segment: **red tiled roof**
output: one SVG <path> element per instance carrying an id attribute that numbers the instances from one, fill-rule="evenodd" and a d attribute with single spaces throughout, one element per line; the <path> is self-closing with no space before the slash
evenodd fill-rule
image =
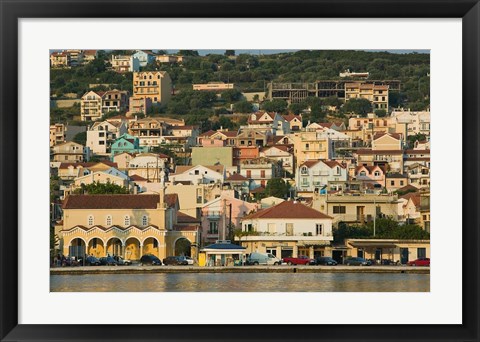
<path id="1" fill-rule="evenodd" d="M 200 223 L 201 221 L 201 220 L 191 216 L 179 211 L 177 214 L 177 222 L 180 223 Z"/>
<path id="2" fill-rule="evenodd" d="M 301 123 L 302 121 L 302 120 L 300 116 L 298 115 L 293 114 L 289 114 L 287 115 L 283 115 L 283 117 L 285 120 L 289 122 L 295 119 L 295 118 L 299 120 Z"/>
<path id="3" fill-rule="evenodd" d="M 345 166 L 341 164 L 336 161 L 334 161 L 322 160 L 322 162 L 331 168 L 338 166 L 338 167 L 345 168 Z"/>
<path id="4" fill-rule="evenodd" d="M 219 132 L 221 133 L 227 137 L 232 138 L 236 137 L 238 134 L 238 132 L 236 131 L 226 131 L 224 132 Z"/>
<path id="5" fill-rule="evenodd" d="M 266 209 L 260 210 L 252 214 L 246 216 L 242 219 L 331 219 L 333 218 L 305 205 L 299 202 L 291 201 L 286 201 L 274 206 Z"/>
<path id="6" fill-rule="evenodd" d="M 146 195 L 114 194 L 102 195 L 69 195 L 65 200 L 63 204 L 63 209 L 156 209 L 159 201 L 159 195 L 145 194 Z"/>
<path id="7" fill-rule="evenodd" d="M 416 192 L 414 193 L 408 193 L 400 197 L 401 198 L 408 200 L 411 199 L 415 206 L 418 207 L 420 206 L 420 194 Z"/>
<path id="8" fill-rule="evenodd" d="M 210 130 L 206 132 L 205 132 L 200 135 L 200 137 L 209 137 L 218 132 L 211 130 Z"/>
<path id="9" fill-rule="evenodd" d="M 232 175 L 225 180 L 230 181 L 245 181 L 249 179 L 245 177 L 240 174 L 237 173 Z"/>
<path id="10" fill-rule="evenodd" d="M 176 224 L 178 225 L 174 225 L 173 227 L 175 231 L 196 231 L 200 228 L 198 226 L 194 225 L 190 225 L 186 226 L 180 225 Z"/>
<path id="11" fill-rule="evenodd" d="M 408 149 L 408 150 L 404 151 L 408 154 L 430 154 L 430 149 L 421 150 Z"/>
<path id="12" fill-rule="evenodd" d="M 166 194 L 164 197 L 164 200 L 168 207 L 173 208 L 171 207 L 175 207 L 179 200 L 178 199 L 178 194 L 174 193 L 170 194 Z"/>
<path id="13" fill-rule="evenodd" d="M 414 186 L 410 185 L 407 185 L 403 187 L 396 190 L 398 191 L 405 192 L 403 191 L 413 190 L 418 191 L 419 189 Z"/>
<path id="14" fill-rule="evenodd" d="M 305 167 L 310 168 L 320 162 L 320 160 L 310 160 L 306 161 L 299 166 L 307 166 Z"/>
<path id="15" fill-rule="evenodd" d="M 255 193 L 260 193 L 265 191 L 265 188 L 261 186 L 259 187 L 258 187 L 252 190 L 250 190 L 250 193 L 254 194 Z"/>
<path id="16" fill-rule="evenodd" d="M 137 174 L 130 176 L 130 179 L 134 181 L 146 181 L 147 179 L 139 175 L 135 175 Z"/>
<path id="17" fill-rule="evenodd" d="M 379 139 L 380 138 L 386 135 L 388 135 L 394 138 L 395 139 L 400 140 L 401 138 L 401 134 L 397 133 L 389 133 L 383 132 L 381 133 L 376 133 L 373 138 L 373 140 Z"/>

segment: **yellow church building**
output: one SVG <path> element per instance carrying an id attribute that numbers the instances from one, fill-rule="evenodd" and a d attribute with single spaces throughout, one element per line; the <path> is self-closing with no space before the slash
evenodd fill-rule
<path id="1" fill-rule="evenodd" d="M 162 190 L 160 194 L 126 194 L 68 195 L 63 204 L 63 228 L 60 233 L 62 242 L 64 255 L 83 254 L 101 257 L 108 255 L 118 255 L 131 260 L 139 260 L 143 254 L 153 254 L 161 259 L 171 255 L 189 255 L 197 258 L 197 228 L 188 226 L 178 226 L 177 221 L 178 199 L 176 195 L 165 195 Z"/>

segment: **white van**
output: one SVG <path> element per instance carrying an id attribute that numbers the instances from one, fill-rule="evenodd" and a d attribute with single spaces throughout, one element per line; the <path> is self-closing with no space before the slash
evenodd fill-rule
<path id="1" fill-rule="evenodd" d="M 246 261 L 247 266 L 248 265 L 281 265 L 282 261 L 273 255 L 269 253 L 251 253 L 248 257 Z"/>

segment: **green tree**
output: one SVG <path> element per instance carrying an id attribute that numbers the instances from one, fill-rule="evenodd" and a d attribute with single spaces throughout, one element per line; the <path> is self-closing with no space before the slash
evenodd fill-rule
<path id="1" fill-rule="evenodd" d="M 288 108 L 290 112 L 291 112 L 298 115 L 298 114 L 303 113 L 301 112 L 307 108 L 307 104 L 305 102 L 301 102 L 299 103 L 294 103 L 290 104 Z"/>
<path id="2" fill-rule="evenodd" d="M 387 113 L 388 112 L 384 109 L 376 109 L 378 110 L 374 110 L 376 111 L 374 112 L 377 117 L 385 117 Z"/>
<path id="3" fill-rule="evenodd" d="M 253 111 L 253 106 L 250 102 L 243 100 L 245 101 L 240 101 L 234 104 L 234 112 L 243 113 L 249 113 Z"/>
<path id="4" fill-rule="evenodd" d="M 343 105 L 342 110 L 343 113 L 352 113 L 362 115 L 360 116 L 365 117 L 368 113 L 372 112 L 372 104 L 366 99 L 361 98 L 357 99 L 351 99 L 349 100 Z"/>
<path id="5" fill-rule="evenodd" d="M 242 98 L 242 94 L 239 90 L 235 89 L 229 89 L 227 90 L 222 92 L 221 95 L 222 100 L 226 101 L 228 103 L 233 103 L 238 101 Z"/>
<path id="6" fill-rule="evenodd" d="M 266 196 L 272 196 L 280 198 L 285 198 L 288 196 L 289 188 L 289 184 L 286 182 L 281 178 L 273 178 L 268 181 L 266 186 L 265 191 Z"/>
<path id="7" fill-rule="evenodd" d="M 235 50 L 226 50 L 224 55 L 227 56 L 235 56 Z"/>
<path id="8" fill-rule="evenodd" d="M 262 105 L 262 109 L 268 112 L 275 112 L 282 113 L 286 111 L 288 105 L 286 101 L 284 100 L 279 99 L 275 99 L 271 101 L 265 101 Z"/>
<path id="9" fill-rule="evenodd" d="M 199 54 L 197 50 L 179 50 L 177 54 L 180 56 L 189 56 L 198 57 L 199 55 Z"/>
<path id="10" fill-rule="evenodd" d="M 128 194 L 129 192 L 127 188 L 109 182 L 105 183 L 96 182 L 86 185 L 82 184 L 81 188 L 75 190 L 74 193 L 77 194 L 88 194 L 92 195 L 101 194 Z"/>

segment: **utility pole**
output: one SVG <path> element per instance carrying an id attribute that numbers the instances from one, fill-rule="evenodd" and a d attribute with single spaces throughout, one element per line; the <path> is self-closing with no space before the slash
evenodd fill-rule
<path id="1" fill-rule="evenodd" d="M 376 200 L 374 196 L 374 211 L 373 228 L 373 235 L 375 238 L 376 228 L 376 217 L 377 213 L 376 204 Z"/>
<path id="2" fill-rule="evenodd" d="M 229 204 L 229 237 L 232 236 L 233 238 L 233 234 L 230 234 L 231 233 L 232 225 L 232 203 Z"/>
<path id="3" fill-rule="evenodd" d="M 222 231 L 222 236 L 221 240 L 225 240 L 226 222 L 226 199 L 223 199 L 223 214 Z"/>

